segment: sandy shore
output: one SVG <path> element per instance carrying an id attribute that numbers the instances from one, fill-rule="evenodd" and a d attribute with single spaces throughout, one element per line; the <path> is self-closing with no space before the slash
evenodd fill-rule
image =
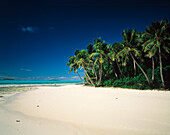
<path id="1" fill-rule="evenodd" d="M 170 91 L 148 91 L 131 90 L 115 88 L 102 88 L 84 87 L 80 85 L 66 85 L 59 87 L 46 87 L 48 86 L 39 87 L 31 91 L 24 92 L 16 96 L 11 96 L 5 101 L 0 102 L 0 133 L 3 135 L 63 135 L 170 135 Z"/>

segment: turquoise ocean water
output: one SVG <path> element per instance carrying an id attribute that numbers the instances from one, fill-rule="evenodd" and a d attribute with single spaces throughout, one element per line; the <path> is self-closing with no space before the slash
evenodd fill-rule
<path id="1" fill-rule="evenodd" d="M 82 83 L 81 80 L 0 80 L 0 85 L 36 85 L 37 83 L 37 85 L 50 84 L 48 85 L 53 84 L 80 84 Z"/>

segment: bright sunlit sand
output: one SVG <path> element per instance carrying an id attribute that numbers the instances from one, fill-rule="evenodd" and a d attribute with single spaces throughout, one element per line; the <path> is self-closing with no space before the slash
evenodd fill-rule
<path id="1" fill-rule="evenodd" d="M 0 106 L 0 130 L 2 135 L 57 135 L 55 134 L 64 135 L 170 135 L 170 91 L 148 91 L 131 90 L 115 88 L 102 88 L 86 87 L 79 85 L 66 85 L 59 87 L 48 87 L 50 86 L 39 87 L 30 91 L 27 91 L 15 96 L 9 97 L 5 101 L 1 101 Z"/>

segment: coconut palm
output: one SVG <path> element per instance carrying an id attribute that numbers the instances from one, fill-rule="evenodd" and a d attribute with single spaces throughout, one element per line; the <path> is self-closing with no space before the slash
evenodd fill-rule
<path id="1" fill-rule="evenodd" d="M 124 76 L 119 65 L 118 61 L 116 56 L 119 51 L 121 51 L 122 47 L 121 43 L 114 43 L 113 45 L 109 47 L 109 51 L 108 56 L 112 61 L 115 61 L 119 71 L 121 75 L 121 77 Z M 116 72 L 115 71 L 115 73 L 116 73 Z"/>
<path id="2" fill-rule="evenodd" d="M 124 39 L 122 43 L 123 47 L 123 49 L 119 52 L 118 52 L 116 56 L 117 56 L 118 62 L 120 62 L 121 61 L 123 66 L 125 66 L 127 63 L 128 58 L 129 60 L 129 56 L 131 57 L 134 63 L 134 65 L 137 65 L 144 75 L 147 80 L 147 81 L 150 86 L 150 81 L 147 75 L 140 65 L 138 63 L 135 58 L 135 57 L 140 56 L 140 53 L 138 49 L 137 50 L 136 37 L 136 30 L 129 30 L 127 29 L 122 32 L 123 39 Z"/>
<path id="3" fill-rule="evenodd" d="M 73 71 L 74 69 L 74 73 L 78 73 L 76 74 L 78 75 L 80 79 L 83 83 L 85 86 L 85 83 L 79 74 L 77 70 L 78 70 L 78 65 L 77 64 L 76 57 L 75 56 L 71 56 L 69 59 L 69 62 L 67 64 L 70 68 L 69 73 Z"/>
<path id="4" fill-rule="evenodd" d="M 86 78 L 86 80 L 89 84 L 88 79 L 92 85 L 95 86 L 95 85 L 92 80 L 87 71 L 88 70 L 89 62 L 89 56 L 87 51 L 83 49 L 83 50 L 78 51 L 80 50 L 76 50 L 75 54 L 77 57 L 77 65 L 80 67 L 78 68 L 82 67 L 84 71 Z"/>
<path id="5" fill-rule="evenodd" d="M 167 19 L 165 19 L 160 22 L 159 21 L 155 22 L 152 22 L 152 25 L 149 25 L 146 29 L 146 31 L 143 36 L 146 38 L 147 38 L 147 40 L 143 45 L 144 52 L 147 52 L 147 56 L 151 58 L 152 58 L 153 73 L 154 75 L 154 57 L 157 51 L 158 51 L 160 67 L 160 74 L 162 82 L 162 85 L 165 89 L 164 76 L 163 78 L 162 65 L 162 48 L 165 52 L 169 53 L 170 48 L 168 46 L 170 38 L 169 39 L 170 31 L 169 32 L 170 25 Z M 152 79 L 154 79 L 153 77 Z"/>
<path id="6" fill-rule="evenodd" d="M 89 44 L 87 47 L 87 51 L 90 57 L 89 58 L 90 61 L 89 66 L 90 66 L 95 77 L 95 83 L 97 83 L 98 79 L 97 73 L 95 67 L 96 66 L 95 57 L 90 55 L 95 52 L 95 51 L 92 44 Z"/>
<path id="7" fill-rule="evenodd" d="M 75 53 L 76 60 L 75 60 L 78 67 L 79 68 L 81 68 L 81 65 L 77 63 L 79 61 L 80 57 L 77 56 L 80 52 L 81 51 L 76 49 L 74 55 Z M 88 84 L 91 84 L 89 81 L 88 77 L 85 73 L 85 72 L 84 70 L 85 78 Z"/>
<path id="8" fill-rule="evenodd" d="M 96 52 L 92 53 L 90 57 L 96 56 L 95 57 L 95 62 L 93 63 L 98 63 L 96 62 L 100 63 L 99 70 L 99 80 L 97 84 L 97 86 L 99 86 L 101 82 L 102 78 L 103 65 L 104 61 L 104 55 L 105 53 L 103 49 L 103 44 L 104 46 L 105 41 L 101 39 L 101 37 L 98 38 L 93 40 L 94 44 L 94 46 L 93 47 Z"/>

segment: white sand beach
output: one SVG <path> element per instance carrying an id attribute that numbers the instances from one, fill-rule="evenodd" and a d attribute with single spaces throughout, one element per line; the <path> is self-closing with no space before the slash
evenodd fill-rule
<path id="1" fill-rule="evenodd" d="M 5 101 L 0 101 L 0 134 L 3 135 L 170 135 L 170 91 L 161 91 L 139 90 L 134 90 L 115 88 L 101 88 L 87 87 L 79 85 L 65 85 L 58 87 L 51 87 L 47 86 L 39 87 L 30 91 L 23 92 L 15 96 L 8 97 Z"/>

